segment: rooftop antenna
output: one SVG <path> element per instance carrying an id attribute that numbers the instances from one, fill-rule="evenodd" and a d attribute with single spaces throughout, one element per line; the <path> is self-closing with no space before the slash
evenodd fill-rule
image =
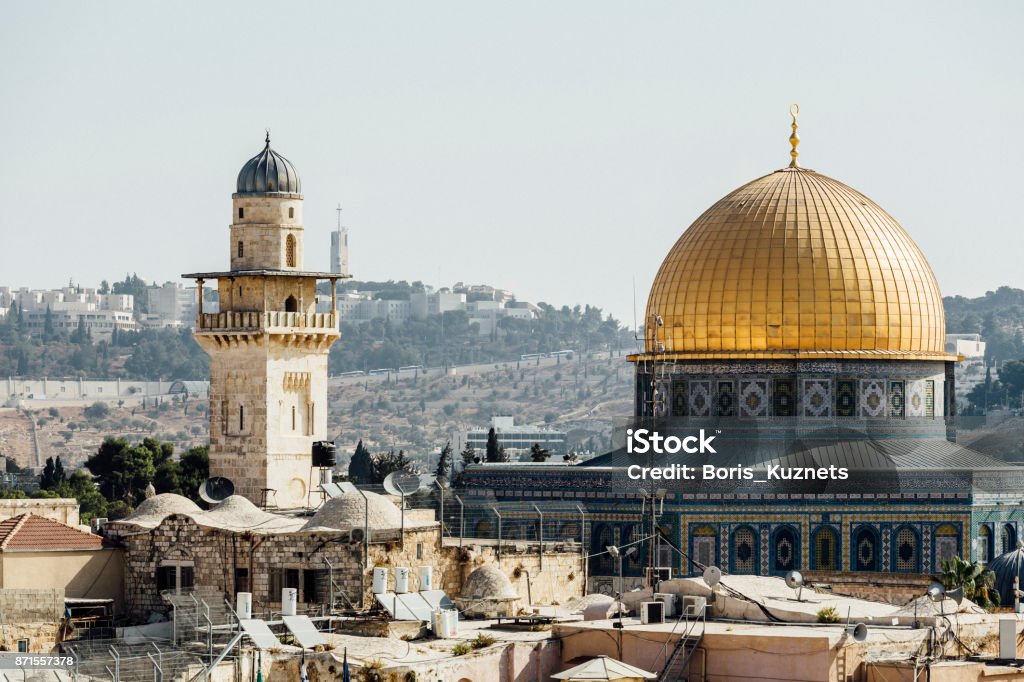
<path id="1" fill-rule="evenodd" d="M 339 202 L 336 209 L 337 213 L 337 231 L 340 232 L 342 228 L 341 221 L 341 212 L 343 210 Z"/>

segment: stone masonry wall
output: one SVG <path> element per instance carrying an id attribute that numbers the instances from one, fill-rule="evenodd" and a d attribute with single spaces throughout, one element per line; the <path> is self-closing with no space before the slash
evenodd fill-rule
<path id="1" fill-rule="evenodd" d="M 49 652 L 55 647 L 58 630 L 63 613 L 64 589 L 0 589 L 0 612 L 3 616 L 3 628 L 0 628 L 0 651 L 18 651 L 18 639 L 29 639 L 29 652 Z"/>
<path id="2" fill-rule="evenodd" d="M 493 563 L 506 573 L 526 604 L 530 592 L 535 604 L 564 603 L 582 593 L 582 567 L 579 551 L 546 551 L 542 566 L 537 553 L 512 543 L 503 546 L 500 558 L 495 548 L 475 545 L 439 547 L 437 527 L 420 528 L 406 531 L 404 547 L 399 540 L 397 531 L 377 531 L 369 548 L 369 562 L 363 563 L 363 544 L 349 542 L 347 531 L 266 535 L 203 528 L 184 515 L 171 515 L 153 530 L 123 535 L 125 554 L 125 595 L 127 615 L 144 622 L 153 611 L 163 612 L 168 608 L 157 592 L 156 569 L 165 562 L 193 564 L 195 587 L 217 590 L 230 599 L 242 588 L 253 593 L 254 613 L 260 615 L 278 608 L 283 578 L 275 577 L 281 570 L 300 570 L 299 606 L 317 611 L 329 600 L 331 591 L 327 560 L 332 565 L 337 607 L 351 606 L 357 609 L 373 605 L 372 572 L 375 566 L 389 567 L 389 589 L 394 589 L 394 567 L 406 566 L 414 570 L 409 589 L 419 589 L 414 572 L 418 566 L 433 566 L 435 589 L 443 589 L 451 596 L 459 596 L 464 579 L 477 567 Z M 316 595 L 307 595 L 304 573 L 312 570 Z"/>

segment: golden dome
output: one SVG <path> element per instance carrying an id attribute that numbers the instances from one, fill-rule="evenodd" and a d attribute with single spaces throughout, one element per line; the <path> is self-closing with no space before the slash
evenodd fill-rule
<path id="1" fill-rule="evenodd" d="M 908 359 L 956 359 L 944 352 L 944 312 L 937 282 L 920 249 L 896 221 L 868 197 L 833 179 L 798 166 L 794 165 L 752 181 L 717 201 L 686 230 L 665 258 L 651 288 L 646 319 L 646 352 L 669 358 L 759 358 L 886 357 Z"/>

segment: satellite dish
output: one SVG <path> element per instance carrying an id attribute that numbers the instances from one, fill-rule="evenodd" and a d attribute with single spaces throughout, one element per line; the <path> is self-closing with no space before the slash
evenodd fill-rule
<path id="1" fill-rule="evenodd" d="M 964 591 L 962 586 L 950 591 L 946 592 L 945 596 L 953 600 L 958 605 L 960 605 L 964 597 Z"/>
<path id="2" fill-rule="evenodd" d="M 198 493 L 201 499 L 209 504 L 216 505 L 234 494 L 234 485 L 229 479 L 222 477 L 210 477 L 203 482 L 199 487 Z"/>
<path id="3" fill-rule="evenodd" d="M 926 594 L 934 602 L 941 602 L 945 597 L 946 592 L 944 586 L 935 580 L 929 587 Z"/>
<path id="4" fill-rule="evenodd" d="M 383 482 L 383 487 L 389 494 L 401 496 L 411 495 L 422 489 L 422 481 L 420 475 L 406 471 L 397 471 L 388 475 Z"/>
<path id="5" fill-rule="evenodd" d="M 863 642 L 867 637 L 868 629 L 864 623 L 859 623 L 850 631 L 855 642 Z"/>
<path id="6" fill-rule="evenodd" d="M 704 581 L 709 587 L 713 588 L 720 582 L 722 575 L 721 569 L 716 566 L 708 566 L 704 571 L 702 576 Z"/>
<path id="7" fill-rule="evenodd" d="M 785 584 L 792 589 L 797 590 L 797 601 L 801 601 L 803 587 L 805 583 L 802 575 L 799 571 L 791 570 L 785 576 Z"/>

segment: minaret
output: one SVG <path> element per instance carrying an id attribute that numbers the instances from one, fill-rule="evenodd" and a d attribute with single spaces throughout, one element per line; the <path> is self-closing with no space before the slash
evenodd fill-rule
<path id="1" fill-rule="evenodd" d="M 331 236 L 331 272 L 345 277 L 349 277 L 349 259 L 348 228 L 343 226 L 341 222 L 341 213 L 342 209 L 340 203 L 336 209 L 338 214 L 337 227 Z"/>
<path id="2" fill-rule="evenodd" d="M 265 148 L 244 165 L 238 176 L 229 232 L 230 271 L 182 275 L 197 280 L 199 287 L 199 312 L 194 337 L 210 357 L 210 475 L 231 479 L 237 492 L 253 502 L 289 508 L 307 505 L 312 443 L 326 438 L 327 406 L 327 368 L 329 348 L 339 337 L 334 301 L 335 282 L 344 275 L 303 271 L 302 187 L 294 165 L 271 148 L 268 132 Z M 219 313 L 203 312 L 203 285 L 206 280 L 217 280 Z M 332 295 L 331 312 L 316 313 L 317 280 L 330 280 Z"/>

